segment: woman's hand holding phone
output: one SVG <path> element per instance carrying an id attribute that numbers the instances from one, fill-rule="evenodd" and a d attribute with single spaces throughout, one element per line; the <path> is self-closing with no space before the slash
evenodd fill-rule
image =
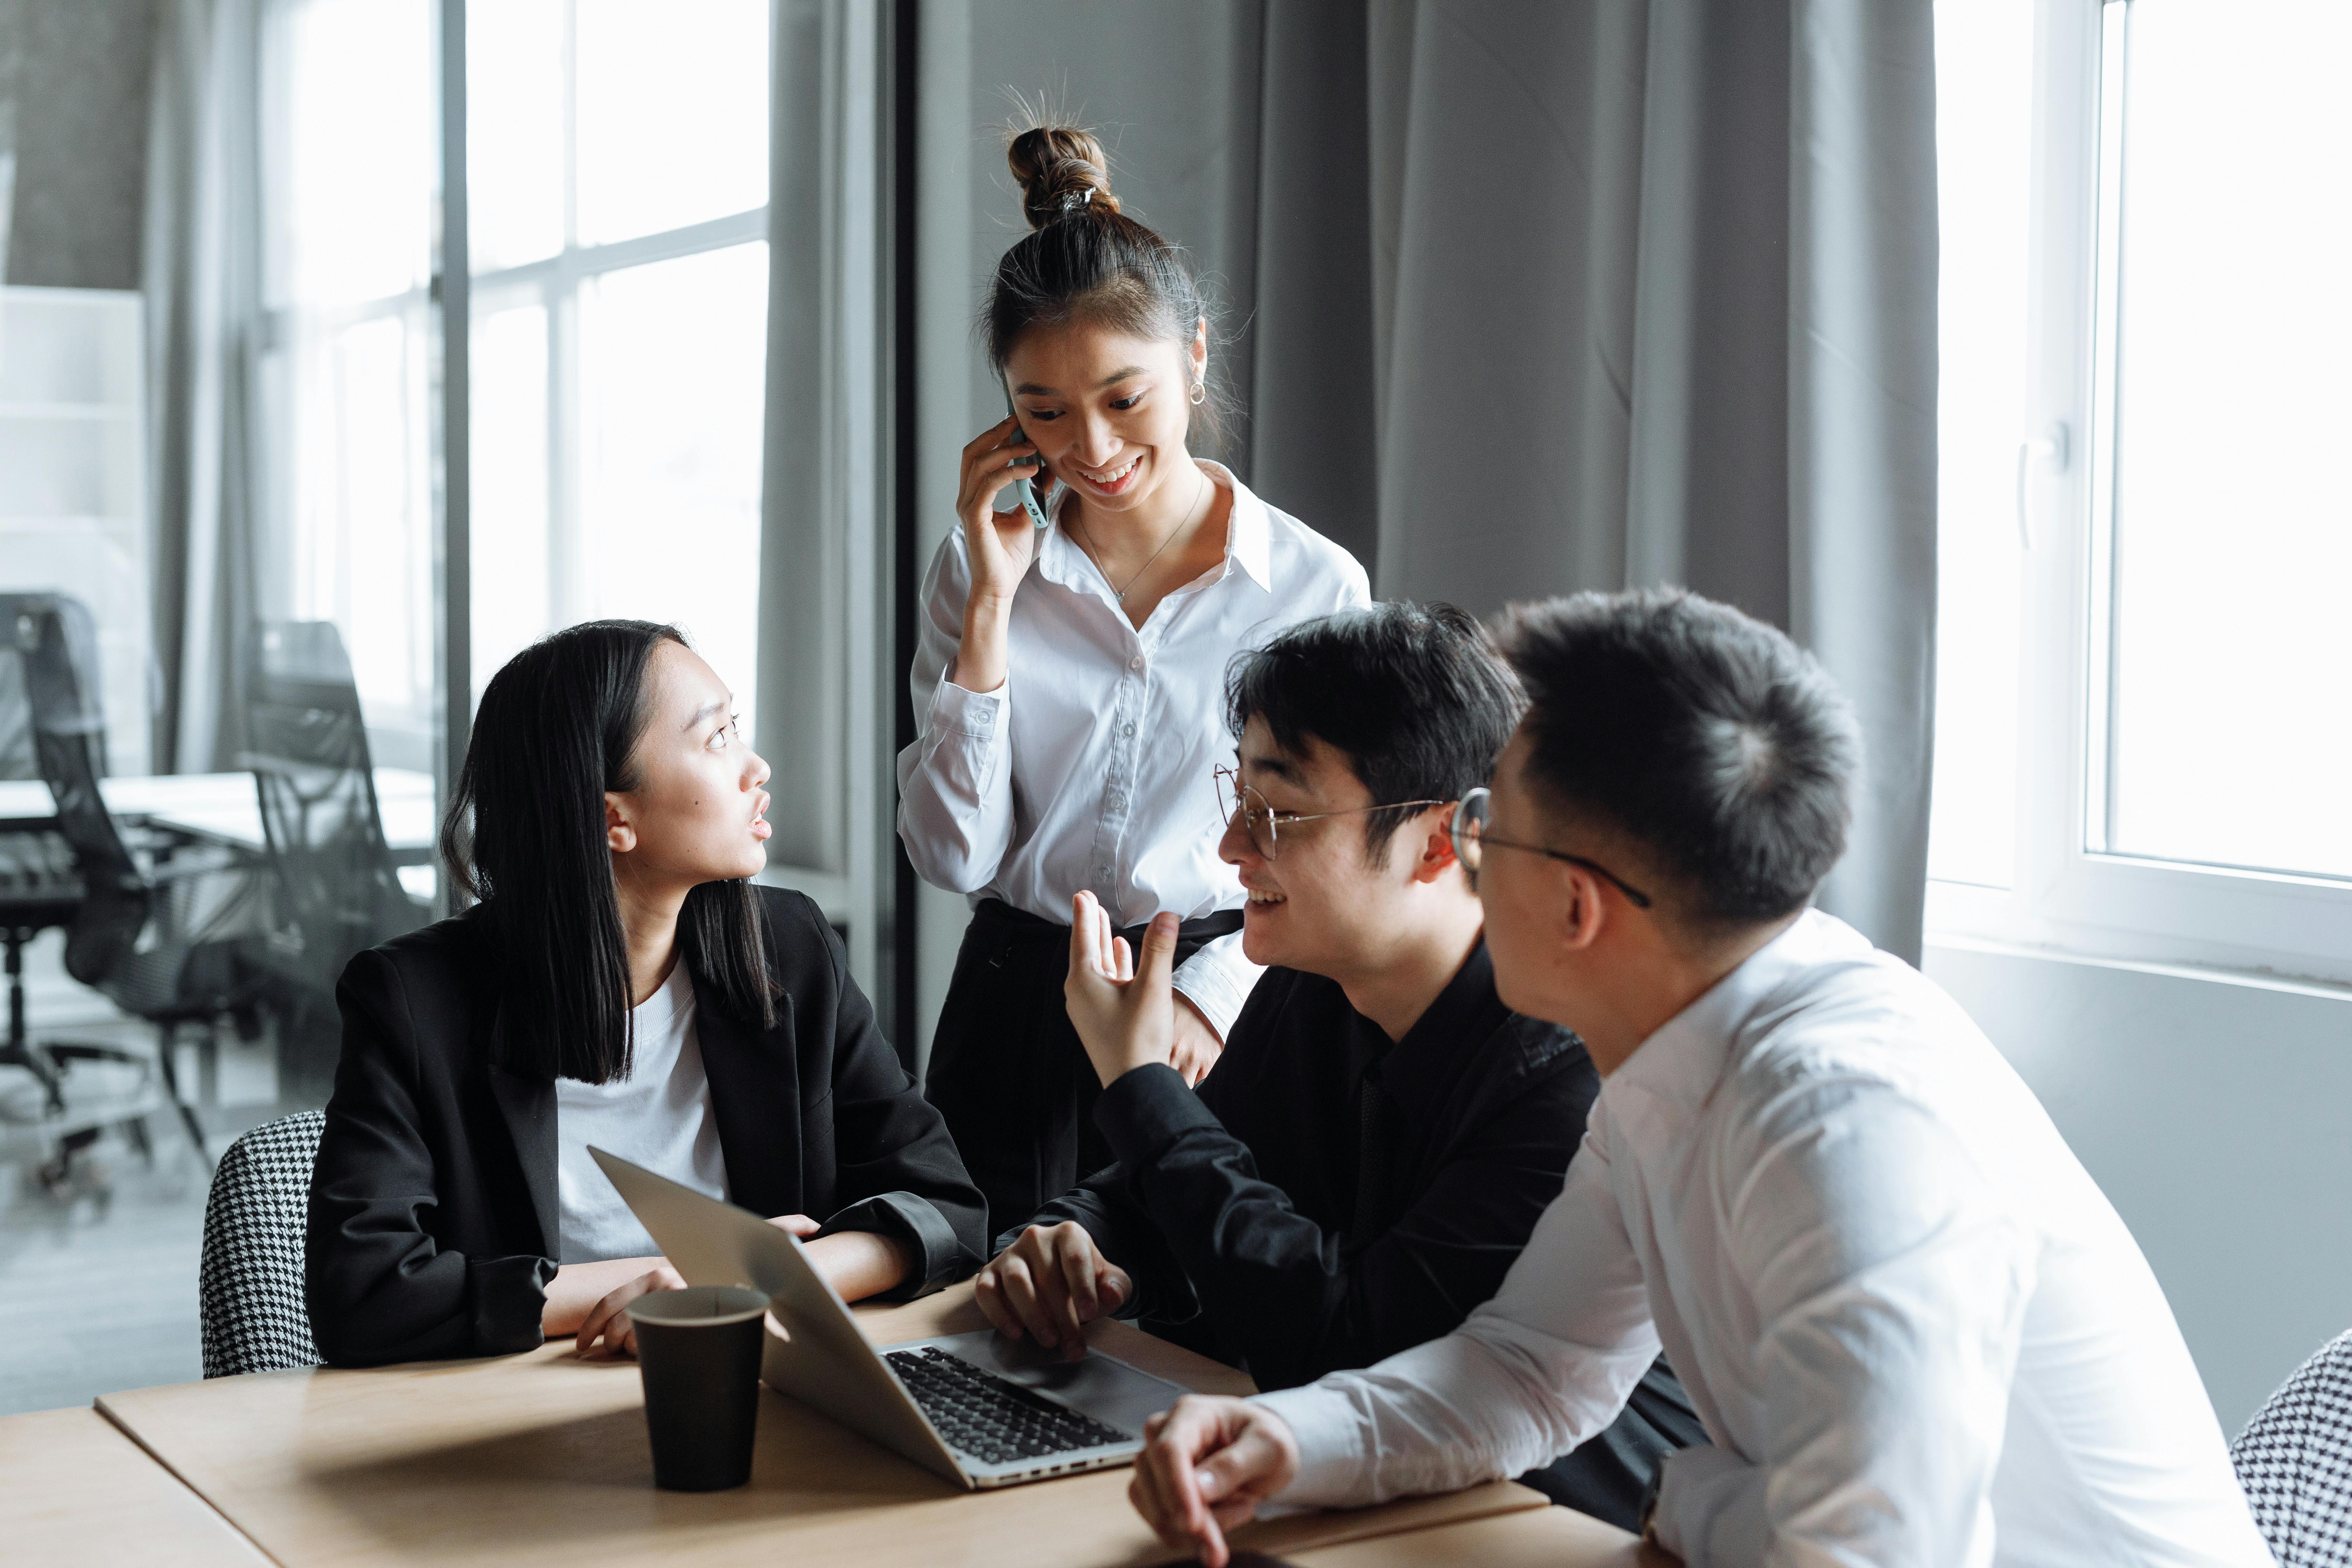
<path id="1" fill-rule="evenodd" d="M 1026 510 L 1017 503 L 1009 510 L 995 510 L 995 498 L 1013 479 L 1037 477 L 1041 472 L 1035 447 L 1025 439 L 1016 420 L 1009 417 L 977 437 L 963 449 L 958 509 L 971 569 L 971 584 L 965 608 L 963 639 L 948 678 L 969 691 L 982 692 L 996 690 L 1005 681 L 1007 633 L 1013 597 L 1036 554 L 1036 529 Z"/>

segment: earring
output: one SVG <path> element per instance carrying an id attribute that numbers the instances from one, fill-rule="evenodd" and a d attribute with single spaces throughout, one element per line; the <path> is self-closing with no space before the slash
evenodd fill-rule
<path id="1" fill-rule="evenodd" d="M 1203 405 L 1205 398 L 1205 385 L 1203 380 L 1196 380 L 1192 385 L 1189 395 L 1189 402 L 1194 405 Z"/>

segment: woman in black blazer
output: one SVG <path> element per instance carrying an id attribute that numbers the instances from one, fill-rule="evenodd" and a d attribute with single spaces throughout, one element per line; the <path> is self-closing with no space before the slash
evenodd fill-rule
<path id="1" fill-rule="evenodd" d="M 310 1192 L 305 1286 L 315 1343 L 331 1363 L 362 1364 L 527 1351 L 551 1334 L 575 1334 L 580 1351 L 633 1349 L 625 1305 L 645 1291 L 681 1284 L 583 1160 L 583 1136 L 635 1143 L 664 1174 L 710 1189 L 798 1234 L 843 1297 L 920 1295 L 968 1272 L 984 1258 L 985 1209 L 944 1127 L 882 1037 L 828 925 L 805 896 L 748 882 L 765 862 L 767 766 L 738 736 L 726 688 L 671 627 L 614 620 L 569 628 L 519 654 L 486 689 L 441 844 L 453 875 L 480 900 L 465 913 L 358 955 L 341 976 L 343 1047 Z M 604 1257 L 615 1237 L 634 1234 L 643 1255 Z"/>

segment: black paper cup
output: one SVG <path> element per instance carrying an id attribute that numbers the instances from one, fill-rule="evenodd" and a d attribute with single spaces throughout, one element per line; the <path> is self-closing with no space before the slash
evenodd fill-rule
<path id="1" fill-rule="evenodd" d="M 635 1329 L 656 1486 L 668 1490 L 710 1491 L 745 1485 L 751 1465 L 767 1297 L 755 1289 L 733 1287 L 696 1287 L 646 1293 L 626 1307 Z"/>

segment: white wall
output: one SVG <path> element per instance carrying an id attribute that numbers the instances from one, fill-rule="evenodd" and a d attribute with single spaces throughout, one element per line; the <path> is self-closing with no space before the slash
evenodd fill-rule
<path id="1" fill-rule="evenodd" d="M 2226 1430 L 2234 1436 L 2271 1391 L 2311 1352 L 2352 1323 L 2352 1142 L 2344 1124 L 2352 1102 L 2352 994 L 2145 966 L 2063 959 L 1930 940 L 1924 971 L 1951 993 L 2019 1068 L 2137 1237 L 2168 1295 Z"/>

